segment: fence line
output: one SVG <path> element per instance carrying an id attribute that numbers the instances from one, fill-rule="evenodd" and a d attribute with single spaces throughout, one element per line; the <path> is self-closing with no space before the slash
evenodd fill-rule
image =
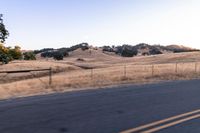
<path id="1" fill-rule="evenodd" d="M 35 69 L 23 70 L 19 70 L 5 71 L 0 71 L 0 75 L 2 73 L 10 74 L 21 73 L 25 73 L 38 72 L 45 71 L 49 71 L 49 85 L 53 84 L 52 83 L 52 68 L 51 67 L 47 69 Z"/>
<path id="2" fill-rule="evenodd" d="M 181 64 L 183 62 L 179 62 L 174 63 L 158 64 L 146 65 L 148 69 L 149 67 L 149 73 L 150 75 L 150 72 L 152 77 L 157 75 L 166 73 L 167 75 L 168 73 L 175 74 L 183 74 L 188 72 L 193 72 L 197 74 L 199 70 L 198 62 L 192 62 L 188 62 Z M 130 73 L 133 68 L 133 70 L 135 69 L 135 74 L 137 75 L 136 73 L 142 73 L 136 70 L 138 69 L 142 69 L 142 66 L 146 67 L 145 66 L 145 65 L 141 65 L 126 64 L 124 65 L 119 65 L 111 67 L 99 68 L 91 68 L 91 78 L 93 79 L 95 74 L 97 74 L 96 75 L 100 74 L 109 73 L 109 71 L 114 71 L 123 72 L 122 76 L 126 78 L 129 76 L 129 71 Z M 112 76 L 116 76 L 117 74 L 115 75 L 109 75 Z M 193 67 L 192 63 L 193 64 L 194 63 L 194 67 Z M 141 72 L 145 72 L 145 70 L 144 70 Z M 120 70 L 115 70 L 115 69 L 119 69 Z M 95 73 L 94 75 L 94 71 Z M 134 74 L 133 75 L 134 77 Z"/>
<path id="3" fill-rule="evenodd" d="M 85 79 L 90 80 L 92 80 L 87 82 L 93 82 L 95 83 L 98 79 L 98 82 L 104 81 L 102 82 L 112 81 L 114 77 L 118 77 L 118 79 L 114 81 L 119 81 L 120 79 L 125 80 L 134 79 L 148 77 L 148 78 L 161 75 L 165 76 L 171 74 L 171 75 L 184 74 L 196 74 L 199 72 L 200 68 L 199 62 L 190 62 L 186 63 L 176 62 L 176 63 L 156 64 L 151 64 L 137 65 L 131 64 L 117 65 L 112 67 L 98 68 L 95 69 L 93 68 L 89 70 L 77 70 L 67 75 L 67 78 L 72 78 L 79 79 L 79 81 L 81 77 L 89 77 Z M 49 69 L 42 69 L 26 70 L 6 71 L 0 71 L 0 73 L 5 73 L 9 74 L 16 73 L 29 73 L 39 71 L 37 72 L 44 71 L 49 71 L 49 85 L 52 85 L 52 77 L 53 73 L 52 72 L 52 68 L 47 68 Z"/>

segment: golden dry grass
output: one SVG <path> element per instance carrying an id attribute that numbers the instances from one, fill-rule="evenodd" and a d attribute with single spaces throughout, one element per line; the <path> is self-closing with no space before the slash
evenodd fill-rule
<path id="1" fill-rule="evenodd" d="M 46 61 L 42 60 L 44 61 L 14 61 L 8 64 L 4 65 L 0 65 L 1 72 L 3 70 L 22 70 L 26 69 L 24 70 L 29 69 L 42 69 L 52 67 L 52 68 L 57 70 L 58 69 L 70 69 L 71 66 L 71 69 L 77 69 L 77 67 L 64 63 L 62 63 L 54 61 Z"/>
<path id="2" fill-rule="evenodd" d="M 64 63 L 60 63 L 53 61 L 14 61 L 10 63 L 5 65 L 1 65 L 0 68 L 1 71 L 7 71 L 20 70 L 39 69 L 43 69 L 52 68 L 53 72 L 55 73 L 66 72 L 80 69 L 80 68 L 75 66 Z M 14 81 L 30 79 L 31 78 L 33 78 L 46 76 L 50 73 L 47 71 L 43 71 L 45 72 L 36 72 L 26 73 L 8 74 L 9 75 L 2 73 L 4 74 L 0 74 L 0 83 L 6 83 Z"/>
<path id="3" fill-rule="evenodd" d="M 7 65 L 0 66 L 0 70 L 9 70 L 30 69 L 47 68 L 52 67 L 54 71 L 53 78 L 52 76 L 53 82 L 51 86 L 48 85 L 49 79 L 48 75 L 39 76 L 36 78 L 32 78 L 22 79 L 22 77 L 26 75 L 14 75 L 15 78 L 20 78 L 20 80 L 13 82 L 11 79 L 9 83 L 4 83 L 0 84 L 0 98 L 5 98 L 14 97 L 25 96 L 58 92 L 80 90 L 86 88 L 96 88 L 109 85 L 114 85 L 128 83 L 133 83 L 138 84 L 156 82 L 166 80 L 174 80 L 187 79 L 198 78 L 200 75 L 200 63 L 197 62 L 200 61 L 200 53 L 196 52 L 191 53 L 177 54 L 156 55 L 158 56 L 138 57 L 130 58 L 112 57 L 108 56 L 108 59 L 103 59 L 99 62 L 94 55 L 90 60 L 88 57 L 81 56 L 87 61 L 82 62 L 76 61 L 75 54 L 73 57 L 69 57 L 69 60 L 65 60 L 60 62 L 52 61 L 16 61 L 11 63 Z M 85 69 L 76 66 L 80 66 L 87 65 L 94 69 Z M 90 61 L 94 59 L 94 62 Z M 176 66 L 176 61 L 178 63 Z M 61 73 L 56 73 L 59 71 Z"/>

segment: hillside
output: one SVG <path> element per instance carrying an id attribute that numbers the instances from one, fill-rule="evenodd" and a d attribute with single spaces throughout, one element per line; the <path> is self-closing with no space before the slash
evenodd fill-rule
<path id="1" fill-rule="evenodd" d="M 42 59 L 35 61 L 14 61 L 8 64 L 0 65 L 1 70 L 13 70 L 30 69 L 34 69 L 47 68 L 52 67 L 53 70 L 52 85 L 48 86 L 49 81 L 48 72 L 42 72 L 10 74 L 1 74 L 0 87 L 1 90 L 0 99 L 5 98 L 11 97 L 26 96 L 59 92 L 68 91 L 72 91 L 83 90 L 89 87 L 95 88 L 110 85 L 114 85 L 128 83 L 134 83 L 138 84 L 145 83 L 156 82 L 165 80 L 190 79 L 195 78 L 199 75 L 200 69 L 200 52 L 169 53 L 156 55 L 146 56 L 135 56 L 134 58 L 124 57 L 113 55 L 113 52 L 102 52 L 102 49 L 91 49 L 92 51 L 90 54 L 90 49 L 86 50 L 78 49 L 70 53 L 68 57 L 61 61 L 57 61 L 50 59 Z M 175 73 L 176 67 L 177 65 L 177 73 Z M 154 69 L 153 74 L 152 73 L 152 68 Z"/>
<path id="2" fill-rule="evenodd" d="M 94 59 L 95 57 L 97 61 L 111 60 L 112 58 L 116 58 L 120 56 L 124 57 L 143 56 L 156 55 L 161 54 L 174 53 L 187 52 L 197 51 L 199 50 L 190 48 L 180 45 L 171 45 L 167 46 L 157 45 L 148 45 L 150 44 L 141 43 L 137 45 L 129 45 L 115 46 L 109 47 L 111 46 L 95 47 L 91 46 L 87 43 L 80 43 L 82 44 L 75 45 L 68 48 L 58 48 L 60 49 L 47 48 L 40 50 L 35 50 L 34 52 L 36 55 L 37 59 L 45 58 L 49 58 L 60 57 L 57 59 L 61 60 L 66 57 L 67 58 L 71 57 L 72 58 L 84 58 L 90 60 Z"/>
<path id="3" fill-rule="evenodd" d="M 167 46 L 157 45 L 151 45 L 143 43 L 133 46 L 131 45 L 125 45 L 114 47 L 110 48 L 112 47 L 106 46 L 102 47 L 103 49 L 103 51 L 114 52 L 122 56 L 129 57 L 140 55 L 146 56 L 147 55 L 155 55 L 159 54 L 172 53 L 187 52 L 197 51 L 199 50 L 190 48 L 180 45 L 171 45 Z"/>
<path id="4" fill-rule="evenodd" d="M 195 49 L 181 45 L 169 45 L 165 47 L 169 50 L 171 50 L 175 52 L 184 52 L 193 51 L 197 51 L 197 49 Z"/>

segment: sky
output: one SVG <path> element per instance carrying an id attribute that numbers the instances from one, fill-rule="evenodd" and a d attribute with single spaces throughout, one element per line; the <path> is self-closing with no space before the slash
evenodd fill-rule
<path id="1" fill-rule="evenodd" d="M 166 45 L 176 44 L 183 45 L 194 48 L 200 48 L 200 0 L 0 0 L 0 13 L 3 14 L 4 23 L 10 34 L 10 35 L 6 41 L 6 46 L 12 46 L 19 45 L 23 49 L 31 49 L 54 48 L 67 47 L 84 42 L 87 42 L 91 45 L 97 46 L 110 45 L 119 45 L 126 44 L 135 45 L 139 43 L 157 44 Z"/>

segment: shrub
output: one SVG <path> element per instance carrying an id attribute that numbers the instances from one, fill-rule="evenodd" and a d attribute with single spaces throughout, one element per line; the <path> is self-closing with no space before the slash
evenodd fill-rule
<path id="1" fill-rule="evenodd" d="M 158 49 L 154 48 L 149 51 L 150 55 L 162 54 L 162 52 Z"/>
<path id="2" fill-rule="evenodd" d="M 53 58 L 56 60 L 63 60 L 64 56 L 61 52 L 56 52 L 53 54 Z"/>
<path id="3" fill-rule="evenodd" d="M 109 46 L 103 46 L 102 49 L 104 51 L 111 52 L 115 52 L 114 49 Z"/>
<path id="4" fill-rule="evenodd" d="M 36 60 L 35 54 L 32 52 L 25 52 L 24 54 L 23 52 L 24 58 L 24 60 Z"/>
<path id="5" fill-rule="evenodd" d="M 21 48 L 19 46 L 15 46 L 14 49 L 10 48 L 8 48 L 8 53 L 12 59 L 19 60 L 17 59 L 22 59 L 22 57 Z"/>
<path id="6" fill-rule="evenodd" d="M 4 53 L 0 53 L 0 60 L 2 63 L 3 64 L 8 64 L 11 59 L 5 54 Z"/>
<path id="7" fill-rule="evenodd" d="M 15 46 L 15 48 L 7 47 L 5 47 L 1 42 L 0 45 L 0 60 L 3 64 L 7 64 L 8 63 L 14 59 L 18 60 L 16 59 L 22 59 L 22 54 L 19 46 Z"/>
<path id="8" fill-rule="evenodd" d="M 137 48 L 136 50 L 134 47 L 133 47 L 129 45 L 123 45 L 122 47 L 121 56 L 126 57 L 132 57 L 138 54 Z"/>

